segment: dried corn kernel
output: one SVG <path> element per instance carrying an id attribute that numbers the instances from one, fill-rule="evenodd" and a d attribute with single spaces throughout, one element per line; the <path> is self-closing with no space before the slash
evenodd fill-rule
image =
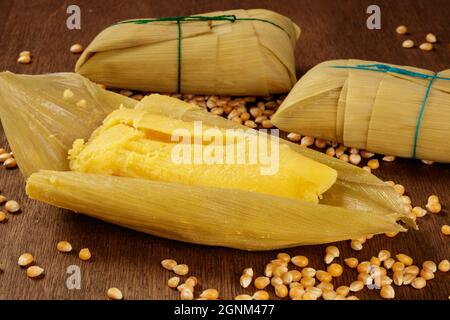
<path id="1" fill-rule="evenodd" d="M 84 248 L 79 251 L 79 258 L 84 261 L 86 261 L 90 259 L 91 257 L 91 253 L 89 249 L 88 248 Z"/>
<path id="2" fill-rule="evenodd" d="M 411 282 L 411 286 L 415 288 L 416 289 L 421 289 L 425 287 L 426 285 L 426 281 L 425 279 L 421 277 L 417 277 Z"/>
<path id="3" fill-rule="evenodd" d="M 67 253 L 72 251 L 72 246 L 69 242 L 65 241 L 61 241 L 57 243 L 57 250 L 61 252 Z"/>
<path id="4" fill-rule="evenodd" d="M 107 295 L 109 299 L 114 300 L 121 300 L 123 299 L 123 295 L 121 291 L 117 288 L 109 288 L 107 291 Z"/>
<path id="5" fill-rule="evenodd" d="M 442 260 L 438 265 L 438 269 L 442 272 L 448 272 L 450 269 L 450 262 L 446 259 L 444 260 Z"/>
<path id="6" fill-rule="evenodd" d="M 363 282 L 358 280 L 359 281 L 355 281 L 351 283 L 349 287 L 350 291 L 355 292 L 361 291 L 364 287 L 364 283 Z"/>
<path id="7" fill-rule="evenodd" d="M 315 275 L 318 280 L 322 282 L 331 282 L 332 280 L 332 275 L 328 272 L 322 270 L 318 270 Z"/>
<path id="8" fill-rule="evenodd" d="M 175 288 L 179 285 L 180 281 L 180 278 L 176 276 L 169 278 L 167 282 L 167 285 L 171 288 Z"/>
<path id="9" fill-rule="evenodd" d="M 334 263 L 327 268 L 328 273 L 333 277 L 339 277 L 341 276 L 343 272 L 343 268 L 340 264 Z"/>
<path id="10" fill-rule="evenodd" d="M 29 253 L 24 253 L 19 257 L 18 261 L 18 265 L 22 267 L 24 267 L 30 265 L 32 262 L 33 264 L 34 259 L 33 255 Z"/>
<path id="11" fill-rule="evenodd" d="M 405 266 L 409 266 L 413 264 L 413 260 L 410 256 L 401 253 L 396 255 L 397 260 L 404 264 Z"/>
<path id="12" fill-rule="evenodd" d="M 269 300 L 269 295 L 267 291 L 263 290 L 259 290 L 254 293 L 252 297 L 255 300 Z"/>
<path id="13" fill-rule="evenodd" d="M 428 260 L 428 261 L 423 262 L 422 265 L 423 268 L 428 270 L 434 273 L 435 272 L 437 271 L 437 266 L 435 262 L 431 261 Z"/>
<path id="14" fill-rule="evenodd" d="M 380 296 L 385 299 L 392 299 L 395 297 L 395 293 L 394 288 L 390 285 L 386 285 L 382 287 L 380 291 Z"/>
<path id="15" fill-rule="evenodd" d="M 357 258 L 351 257 L 352 258 L 348 258 L 344 259 L 345 264 L 349 267 L 351 268 L 355 268 L 357 267 L 359 263 Z"/>
<path id="16" fill-rule="evenodd" d="M 44 269 L 38 266 L 30 266 L 29 268 L 28 266 L 26 273 L 29 278 L 35 278 L 43 274 L 44 270 Z"/>
<path id="17" fill-rule="evenodd" d="M 5 203 L 4 207 L 6 211 L 12 213 L 16 213 L 20 211 L 20 206 L 17 202 L 13 200 L 10 200 Z"/>
<path id="18" fill-rule="evenodd" d="M 172 270 L 175 274 L 183 276 L 184 275 L 188 274 L 189 270 L 189 269 L 188 265 L 184 264 L 176 264 L 172 269 Z"/>
<path id="19" fill-rule="evenodd" d="M 200 295 L 201 298 L 204 298 L 208 300 L 217 300 L 219 296 L 219 293 L 217 289 L 205 289 Z"/>
<path id="20" fill-rule="evenodd" d="M 240 278 L 240 285 L 244 288 L 248 288 L 252 281 L 252 276 L 245 274 L 243 274 Z"/>
<path id="21" fill-rule="evenodd" d="M 291 262 L 295 265 L 299 267 L 305 267 L 307 266 L 309 262 L 307 257 L 299 255 L 300 256 L 295 256 L 291 258 Z"/>
<path id="22" fill-rule="evenodd" d="M 262 277 L 257 277 L 254 282 L 254 284 L 257 289 L 263 289 L 269 285 L 270 283 L 270 279 L 267 277 L 260 276 Z"/>
<path id="23" fill-rule="evenodd" d="M 275 293 L 278 297 L 283 298 L 287 297 L 287 296 L 289 292 L 288 288 L 283 284 L 282 284 L 275 287 Z"/>
<path id="24" fill-rule="evenodd" d="M 173 269 L 177 264 L 177 262 L 175 260 L 171 259 L 165 259 L 161 261 L 161 266 L 166 269 L 169 270 L 173 270 Z"/>

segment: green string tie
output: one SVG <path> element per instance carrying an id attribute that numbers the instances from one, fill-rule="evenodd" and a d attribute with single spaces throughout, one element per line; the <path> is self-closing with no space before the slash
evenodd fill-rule
<path id="1" fill-rule="evenodd" d="M 362 65 L 350 66 L 332 66 L 332 68 L 350 69 L 365 70 L 379 72 L 387 73 L 387 72 L 419 78 L 424 79 L 430 79 L 429 83 L 427 87 L 426 93 L 420 110 L 418 119 L 415 131 L 414 143 L 413 148 L 413 158 L 416 159 L 417 151 L 417 147 L 420 128 L 426 104 L 428 99 L 430 95 L 431 89 L 433 83 L 435 79 L 444 80 L 450 80 L 450 78 L 442 77 L 438 76 L 437 73 L 430 75 L 399 68 L 384 64 L 369 64 L 365 65 L 361 64 Z"/>
<path id="2" fill-rule="evenodd" d="M 120 22 L 116 24 L 125 24 L 129 23 L 138 24 L 146 24 L 156 22 L 163 22 L 167 21 L 172 22 L 176 22 L 178 30 L 178 62 L 178 80 L 177 89 L 178 93 L 181 93 L 181 45 L 182 35 L 181 22 L 202 21 L 228 21 L 234 23 L 237 21 L 258 21 L 268 23 L 284 31 L 290 39 L 290 34 L 283 28 L 277 24 L 269 20 L 257 18 L 240 18 L 233 15 L 220 15 L 218 16 L 184 16 L 164 17 L 151 19 L 147 19 L 129 20 Z"/>

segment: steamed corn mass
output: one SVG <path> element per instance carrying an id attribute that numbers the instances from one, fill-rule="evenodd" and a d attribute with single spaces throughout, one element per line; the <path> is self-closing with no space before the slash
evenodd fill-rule
<path id="1" fill-rule="evenodd" d="M 121 108 L 112 112 L 93 133 L 88 142 L 78 138 L 69 152 L 70 169 L 78 172 L 139 178 L 192 185 L 236 189 L 263 193 L 304 200 L 317 203 L 320 195 L 326 191 L 335 183 L 337 176 L 336 170 L 306 157 L 266 135 L 262 137 L 248 134 L 234 135 L 222 128 L 214 127 L 194 121 L 185 121 L 150 113 L 151 104 L 147 101 L 152 101 L 157 97 L 153 96 L 143 100 L 133 108 Z M 270 163 L 261 160 L 249 162 L 255 152 L 260 155 L 263 150 L 267 152 L 266 160 L 271 159 Z M 206 155 L 212 155 L 213 163 L 203 160 Z M 237 158 L 239 150 L 244 153 L 240 163 Z M 259 150 L 252 147 L 257 140 Z M 197 152 L 201 152 L 200 161 L 194 158 L 199 156 Z M 188 161 L 179 161 L 177 155 Z M 185 135 L 176 136 L 178 131 Z"/>

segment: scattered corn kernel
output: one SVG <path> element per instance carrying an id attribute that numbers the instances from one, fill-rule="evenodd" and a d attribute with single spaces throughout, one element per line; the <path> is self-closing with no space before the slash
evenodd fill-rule
<path id="1" fill-rule="evenodd" d="M 208 300 L 217 300 L 219 296 L 219 293 L 217 289 L 205 289 L 200 295 L 201 298 L 204 298 Z"/>
<path id="2" fill-rule="evenodd" d="M 372 159 L 368 161 L 367 166 L 372 170 L 378 169 L 379 167 L 379 163 L 378 159 Z"/>
<path id="3" fill-rule="evenodd" d="M 435 262 L 429 260 L 424 262 L 423 261 L 422 266 L 423 268 L 428 270 L 434 273 L 435 272 L 437 271 L 437 266 Z"/>
<path id="4" fill-rule="evenodd" d="M 70 48 L 70 52 L 73 53 L 79 53 L 83 52 L 84 49 L 82 45 L 78 43 L 77 44 L 73 44 Z"/>
<path id="5" fill-rule="evenodd" d="M 434 278 L 434 273 L 431 271 L 427 269 L 424 269 L 420 270 L 420 277 L 424 278 L 426 280 L 430 280 Z"/>
<path id="6" fill-rule="evenodd" d="M 281 278 L 283 282 L 283 284 L 288 285 L 293 281 L 293 276 L 289 271 L 281 275 Z M 300 275 L 301 277 L 301 272 Z"/>
<path id="7" fill-rule="evenodd" d="M 172 269 L 172 270 L 175 274 L 183 276 L 189 273 L 189 269 L 188 265 L 184 264 L 176 264 Z"/>
<path id="8" fill-rule="evenodd" d="M 423 51 L 432 51 L 433 49 L 433 44 L 426 42 L 424 43 L 423 43 L 418 47 Z"/>
<path id="9" fill-rule="evenodd" d="M 171 259 L 165 259 L 161 261 L 161 266 L 166 269 L 169 270 L 173 270 L 173 269 L 177 264 L 177 262 L 175 260 Z"/>
<path id="10" fill-rule="evenodd" d="M 430 195 L 427 200 L 427 201 L 429 204 L 432 203 L 439 203 L 440 201 L 439 197 L 436 195 Z"/>
<path id="11" fill-rule="evenodd" d="M 411 286 L 416 289 L 421 289 L 425 287 L 426 285 L 426 281 L 425 279 L 421 277 L 417 277 L 411 282 Z"/>
<path id="12" fill-rule="evenodd" d="M 269 295 L 267 291 L 263 290 L 259 290 L 254 293 L 252 297 L 255 300 L 267 300 L 269 299 Z"/>
<path id="13" fill-rule="evenodd" d="M 292 278 L 292 281 L 290 282 L 296 282 L 300 281 L 300 280 L 302 276 L 301 272 L 297 270 L 291 270 L 287 273 L 291 274 Z"/>
<path id="14" fill-rule="evenodd" d="M 309 262 L 307 257 L 299 255 L 300 256 L 295 256 L 291 258 L 291 262 L 295 265 L 299 267 L 305 267 L 307 266 Z"/>
<path id="15" fill-rule="evenodd" d="M 234 298 L 234 300 L 252 300 L 252 297 L 251 296 L 246 294 L 241 294 L 243 295 L 239 295 Z"/>
<path id="16" fill-rule="evenodd" d="M 80 250 L 79 254 L 79 258 L 84 261 L 86 261 L 90 259 L 91 257 L 91 253 L 89 249 L 88 248 L 84 248 Z"/>
<path id="17" fill-rule="evenodd" d="M 437 213 L 441 212 L 442 208 L 441 204 L 437 202 L 438 203 L 428 203 L 426 206 L 427 209 L 432 213 Z"/>
<path id="18" fill-rule="evenodd" d="M 348 258 L 344 259 L 345 264 L 349 267 L 351 268 L 355 268 L 357 267 L 359 263 L 357 258 L 351 257 L 352 258 Z"/>
<path id="19" fill-rule="evenodd" d="M 410 256 L 401 253 L 396 255 L 397 260 L 404 264 L 405 266 L 409 266 L 413 264 L 413 260 Z"/>
<path id="20" fill-rule="evenodd" d="M 289 263 L 291 259 L 290 255 L 286 253 L 278 253 L 277 255 L 277 259 L 279 259 L 285 262 L 285 263 Z"/>
<path id="21" fill-rule="evenodd" d="M 404 276 L 402 271 L 397 271 L 393 273 L 393 281 L 395 285 L 400 286 L 403 284 L 403 278 Z"/>
<path id="22" fill-rule="evenodd" d="M 351 289 L 347 286 L 341 286 L 336 289 L 336 291 L 337 295 L 341 295 L 341 296 L 345 297 L 349 294 L 350 290 Z"/>
<path id="23" fill-rule="evenodd" d="M 26 273 L 29 278 L 35 278 L 43 274 L 44 270 L 44 269 L 38 266 L 30 266 L 29 268 L 28 266 Z"/>
<path id="24" fill-rule="evenodd" d="M 363 247 L 362 243 L 357 240 L 352 240 L 350 245 L 353 250 L 357 251 L 361 251 L 363 248 Z"/>
<path id="25" fill-rule="evenodd" d="M 5 213 L 2 211 L 0 211 L 0 223 L 3 222 L 7 221 L 7 217 Z"/>
<path id="26" fill-rule="evenodd" d="M 32 262 L 33 264 L 34 259 L 33 255 L 29 253 L 24 253 L 19 257 L 18 261 L 18 265 L 22 267 L 24 267 L 30 265 Z"/>
<path id="27" fill-rule="evenodd" d="M 385 299 L 392 299 L 395 297 L 395 293 L 394 288 L 390 285 L 386 285 L 382 287 L 380 291 L 380 296 Z"/>
<path id="28" fill-rule="evenodd" d="M 394 189 L 398 194 L 403 195 L 405 193 L 405 189 L 403 185 L 399 184 L 395 184 L 393 188 L 394 188 Z"/>
<path id="29" fill-rule="evenodd" d="M 396 32 L 399 34 L 403 34 L 402 35 L 407 33 L 408 31 L 407 27 L 405 25 L 401 25 L 396 28 Z"/>
<path id="30" fill-rule="evenodd" d="M 394 156 L 388 155 L 386 155 L 381 159 L 386 162 L 391 162 L 395 161 L 396 157 Z"/>
<path id="31" fill-rule="evenodd" d="M 406 274 L 409 273 L 409 274 L 413 274 L 417 276 L 418 275 L 420 271 L 419 267 L 415 266 L 416 265 L 412 265 L 407 267 L 402 271 Z"/>
<path id="32" fill-rule="evenodd" d="M 279 277 L 275 276 L 270 279 L 270 282 L 273 287 L 275 287 L 279 285 L 283 284 L 283 280 Z"/>
<path id="33" fill-rule="evenodd" d="M 448 272 L 450 269 L 450 262 L 446 259 L 444 260 L 442 260 L 438 265 L 438 269 L 442 272 Z"/>
<path id="34" fill-rule="evenodd" d="M 302 286 L 306 288 L 309 287 L 314 286 L 316 281 L 316 279 L 311 277 L 303 277 L 300 282 Z"/>
<path id="35" fill-rule="evenodd" d="M 240 285 L 244 288 L 248 288 L 252 281 L 252 276 L 245 274 L 243 274 L 240 278 Z"/>
<path id="36" fill-rule="evenodd" d="M 276 296 L 281 297 L 279 298 L 284 298 L 288 296 L 289 291 L 286 285 L 282 284 L 275 287 L 275 292 Z"/>
<path id="37" fill-rule="evenodd" d="M 254 275 L 254 273 L 253 268 L 245 268 L 243 271 L 243 275 L 249 275 L 247 276 L 253 277 Z"/>
<path id="38" fill-rule="evenodd" d="M 11 169 L 16 167 L 17 165 L 17 163 L 15 159 L 13 158 L 8 158 L 10 159 L 6 159 L 3 163 L 3 166 L 8 169 Z"/>
<path id="39" fill-rule="evenodd" d="M 22 55 L 24 56 L 19 56 L 19 59 L 18 57 L 17 62 L 23 64 L 27 64 L 31 62 L 31 56 L 29 55 Z"/>
<path id="40" fill-rule="evenodd" d="M 171 288 L 175 288 L 179 285 L 180 281 L 180 278 L 176 276 L 169 278 L 167 282 L 167 285 Z"/>
<path id="41" fill-rule="evenodd" d="M 303 287 L 301 286 L 297 286 L 290 288 L 289 292 L 289 296 L 291 299 L 300 298 L 305 294 L 305 291 Z"/>
<path id="42" fill-rule="evenodd" d="M 403 275 L 403 285 L 407 285 L 411 284 L 414 280 L 415 278 L 416 280 L 416 275 L 408 273 L 407 273 Z"/>
<path id="43" fill-rule="evenodd" d="M 292 141 L 293 142 L 299 142 L 301 139 L 301 135 L 292 132 L 287 135 L 288 140 Z"/>
<path id="44" fill-rule="evenodd" d="M 326 283 L 333 281 L 332 280 L 332 275 L 328 272 L 322 270 L 318 270 L 316 273 L 316 278 L 320 281 Z"/>
<path id="45" fill-rule="evenodd" d="M 401 262 L 398 262 L 398 261 L 394 263 L 392 267 L 393 272 L 402 271 L 405 269 L 405 265 Z"/>
<path id="46" fill-rule="evenodd" d="M 187 279 L 186 279 L 185 283 L 190 286 L 194 288 L 198 283 L 198 279 L 194 276 L 191 276 Z"/>
<path id="47" fill-rule="evenodd" d="M 364 262 L 359 263 L 357 267 L 357 271 L 360 273 L 368 273 L 370 270 L 371 266 L 370 262 L 366 261 L 362 261 Z"/>
<path id="48" fill-rule="evenodd" d="M 350 284 L 349 288 L 351 292 L 356 292 L 360 291 L 364 288 L 364 284 L 363 282 L 358 280 L 359 281 L 355 281 Z"/>
<path id="49" fill-rule="evenodd" d="M 11 200 L 10 200 L 5 203 L 4 207 L 6 211 L 11 213 L 15 213 L 20 211 L 20 206 L 17 201 Z"/>
<path id="50" fill-rule="evenodd" d="M 395 263 L 395 260 L 393 258 L 390 258 L 386 259 L 383 263 L 384 267 L 389 270 L 390 269 L 392 268 Z"/>
<path id="51" fill-rule="evenodd" d="M 193 300 L 194 296 L 193 297 L 193 292 L 191 290 L 187 289 L 183 289 L 180 294 L 180 299 L 183 300 Z"/>
<path id="52" fill-rule="evenodd" d="M 417 206 L 412 209 L 412 213 L 413 213 L 415 217 L 419 218 L 424 217 L 427 213 L 427 211 L 421 207 Z"/>
<path id="53" fill-rule="evenodd" d="M 450 226 L 448 225 L 443 225 L 441 228 L 442 235 L 443 234 L 448 236 L 449 234 L 450 236 Z"/>
<path id="54" fill-rule="evenodd" d="M 109 299 L 114 300 L 121 300 L 123 299 L 123 295 L 121 291 L 117 288 L 109 288 L 107 291 L 107 295 Z"/>
<path id="55" fill-rule="evenodd" d="M 372 266 L 379 266 L 381 265 L 381 261 L 378 257 L 372 256 L 374 257 L 371 257 L 370 261 L 369 261 Z"/>
<path id="56" fill-rule="evenodd" d="M 314 144 L 314 138 L 309 136 L 306 136 L 301 139 L 301 145 L 308 147 Z"/>
<path id="57" fill-rule="evenodd" d="M 391 253 L 387 250 L 384 249 L 379 251 L 378 256 L 379 260 L 383 262 L 384 261 L 391 257 Z"/>
<path id="58" fill-rule="evenodd" d="M 303 277 L 310 277 L 310 278 L 315 276 L 316 274 L 316 270 L 313 268 L 309 267 L 305 267 L 301 272 Z"/>
<path id="59" fill-rule="evenodd" d="M 270 279 L 268 277 L 260 276 L 262 277 L 257 277 L 254 282 L 255 287 L 258 289 L 264 289 L 266 287 L 270 284 Z"/>
<path id="60" fill-rule="evenodd" d="M 327 145 L 327 141 L 322 139 L 315 139 L 315 146 L 320 149 L 322 149 L 326 147 Z"/>
<path id="61" fill-rule="evenodd" d="M 340 264 L 334 263 L 327 268 L 328 273 L 334 278 L 339 277 L 341 276 L 343 272 L 343 268 Z"/>
<path id="62" fill-rule="evenodd" d="M 403 40 L 402 46 L 403 48 L 407 48 L 407 49 L 415 47 L 413 46 L 415 45 L 413 40 L 409 39 L 408 39 L 404 41 Z"/>
<path id="63" fill-rule="evenodd" d="M 57 250 L 61 252 L 65 252 L 65 253 L 73 251 L 72 250 L 72 246 L 69 242 L 65 241 L 61 241 L 57 243 Z"/>
<path id="64" fill-rule="evenodd" d="M 399 232 L 398 231 L 394 231 L 392 232 L 386 232 L 385 235 L 386 236 L 390 238 L 393 238 L 397 236 Z"/>
<path id="65" fill-rule="evenodd" d="M 437 40 L 436 36 L 432 33 L 428 33 L 425 38 L 427 42 L 432 43 L 436 43 L 437 41 Z"/>

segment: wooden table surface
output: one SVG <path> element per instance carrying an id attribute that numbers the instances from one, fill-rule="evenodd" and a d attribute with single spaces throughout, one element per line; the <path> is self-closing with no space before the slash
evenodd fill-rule
<path id="1" fill-rule="evenodd" d="M 382 1 L 326 0 L 254 1 L 241 0 L 227 1 L 177 1 L 173 0 L 157 1 L 127 0 L 102 1 L 76 0 L 72 1 L 46 0 L 5 0 L 0 2 L 0 69 L 21 73 L 35 74 L 73 70 L 77 57 L 68 51 L 71 44 L 79 42 L 85 45 L 101 30 L 117 21 L 132 18 L 192 14 L 223 9 L 260 7 L 275 10 L 288 16 L 302 27 L 302 33 L 296 52 L 298 73 L 302 73 L 321 61 L 339 58 L 357 58 L 422 67 L 434 70 L 450 69 L 450 8 L 448 0 Z M 18 170 L 0 170 L 0 191 L 9 198 L 18 200 L 24 209 L 20 215 L 10 215 L 9 221 L 0 225 L 0 299 L 105 299 L 107 289 L 114 286 L 120 288 L 127 299 L 177 299 L 179 294 L 165 285 L 170 273 L 160 267 L 160 260 L 169 257 L 188 264 L 192 274 L 198 277 L 203 288 L 214 287 L 219 289 L 222 297 L 228 299 L 238 294 L 253 291 L 240 288 L 238 280 L 243 268 L 252 266 L 261 275 L 264 264 L 275 257 L 276 252 L 250 252 L 188 244 L 153 237 L 62 210 L 27 199 L 24 190 L 24 180 Z M 429 215 L 419 220 L 420 231 L 411 230 L 392 239 L 381 235 L 368 241 L 361 252 L 352 252 L 347 241 L 338 244 L 343 257 L 355 256 L 361 260 L 368 259 L 382 249 L 410 254 L 418 264 L 427 259 L 438 261 L 450 257 L 449 238 L 440 234 L 440 225 L 449 224 L 450 186 L 450 166 L 441 164 L 430 166 L 411 160 L 398 160 L 393 163 L 385 163 L 374 173 L 381 178 L 404 184 L 414 204 L 424 206 L 428 195 L 435 193 L 441 197 L 445 209 L 438 215 Z M 396 288 L 397 299 L 447 299 L 450 293 L 449 275 L 438 272 L 422 291 L 408 287 Z M 440 40 L 433 52 L 423 52 L 417 49 L 405 50 L 400 45 L 405 36 L 398 36 L 394 30 L 398 24 L 407 24 L 411 32 L 411 38 L 420 44 L 427 32 L 434 32 Z M 22 252 L 33 252 L 39 265 L 45 268 L 45 277 L 35 281 L 28 279 L 17 265 L 17 259 Z M 293 248 L 286 251 L 292 255 L 302 254 L 308 256 L 313 267 L 324 269 L 323 257 L 325 245 Z M 94 259 L 82 263 L 75 254 L 61 254 L 56 251 L 56 243 L 63 239 L 70 241 L 76 249 L 90 247 Z M 69 4 L 79 4 L 82 13 L 81 30 L 68 31 L 65 24 L 67 16 L 66 9 Z M 366 26 L 366 8 L 374 2 L 381 7 L 382 30 L 368 30 Z M 66 289 L 66 267 L 77 264 L 81 269 L 81 290 Z M 21 50 L 31 50 L 34 59 L 30 65 L 20 65 L 15 61 Z M 361 299 L 379 298 L 379 291 L 366 289 L 356 294 Z M 347 269 L 337 284 L 347 284 L 356 279 L 356 273 Z M 8 146 L 2 130 L 0 134 L 0 146 Z"/>

